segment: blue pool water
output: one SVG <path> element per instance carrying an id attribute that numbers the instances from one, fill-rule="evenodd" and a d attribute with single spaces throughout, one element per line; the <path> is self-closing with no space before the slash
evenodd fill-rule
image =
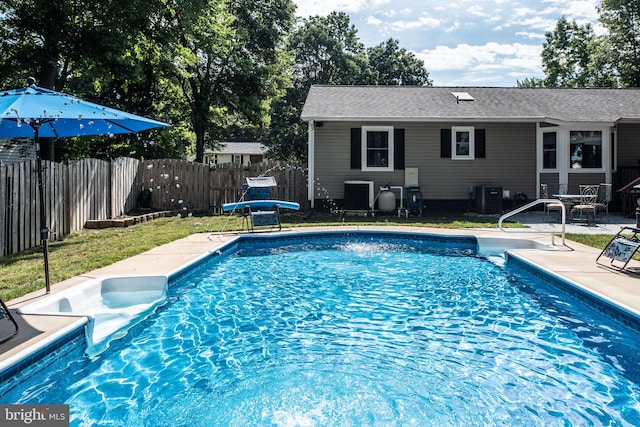
<path id="1" fill-rule="evenodd" d="M 638 331 L 608 317 L 524 271 L 501 267 L 476 254 L 473 239 L 449 240 L 386 234 L 358 234 L 347 237 L 330 235 L 271 241 L 267 238 L 245 239 L 170 281 L 170 301 L 95 358 L 87 359 L 78 348 L 0 397 L 0 403 L 69 403 L 73 426 L 439 426 L 525 426 L 640 425 L 640 351 Z"/>

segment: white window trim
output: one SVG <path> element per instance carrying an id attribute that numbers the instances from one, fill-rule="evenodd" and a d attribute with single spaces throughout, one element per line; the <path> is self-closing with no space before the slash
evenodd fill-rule
<path id="1" fill-rule="evenodd" d="M 451 160 L 475 160 L 475 127 L 471 126 L 455 126 L 451 128 Z M 469 132 L 469 155 L 456 155 L 456 137 L 458 132 Z"/>
<path id="2" fill-rule="evenodd" d="M 611 156 L 613 156 L 611 144 L 611 133 L 616 133 L 615 127 L 610 124 L 602 124 L 590 125 L 582 123 L 567 123 L 560 125 L 553 130 L 557 132 L 557 169 L 543 169 L 543 160 L 542 156 L 543 144 L 543 133 L 550 128 L 541 126 L 539 122 L 537 125 L 537 182 L 538 188 L 540 183 L 540 175 L 550 173 L 557 173 L 559 182 L 564 183 L 570 182 L 570 175 L 605 173 L 605 182 L 611 182 Z M 570 143 L 569 139 L 570 131 L 583 131 L 585 130 L 602 131 L 602 148 L 603 152 L 602 159 L 602 168 L 585 168 L 573 169 L 569 168 L 570 154 Z"/>
<path id="3" fill-rule="evenodd" d="M 394 126 L 362 126 L 361 131 L 361 171 L 368 171 L 377 172 L 375 171 L 385 172 L 394 170 Z M 389 158 L 387 163 L 387 167 L 367 167 L 367 131 L 380 132 L 388 132 L 389 152 Z"/>
<path id="4" fill-rule="evenodd" d="M 579 173 L 604 173 L 608 168 L 610 157 L 610 131 L 600 127 L 578 126 L 571 126 L 566 129 L 566 144 L 565 149 L 567 157 L 566 159 L 567 165 L 566 164 L 568 174 Z M 584 131 L 593 131 L 601 133 L 601 146 L 602 158 L 600 167 L 596 168 L 570 168 L 570 162 L 571 155 L 570 148 L 571 143 L 570 136 L 571 132 L 581 132 Z"/>
<path id="5" fill-rule="evenodd" d="M 561 137 L 559 130 L 556 128 L 541 128 L 540 139 L 540 143 L 539 150 L 540 156 L 539 160 L 540 168 L 543 173 L 555 173 L 559 171 L 561 158 L 564 159 L 561 152 L 563 146 L 560 141 Z M 555 148 L 556 152 L 556 168 L 544 168 L 544 133 L 555 133 L 556 139 L 556 144 Z"/>

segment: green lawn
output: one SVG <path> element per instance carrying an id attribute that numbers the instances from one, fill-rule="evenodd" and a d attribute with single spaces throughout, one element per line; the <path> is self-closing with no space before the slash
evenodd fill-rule
<path id="1" fill-rule="evenodd" d="M 50 280 L 53 284 L 135 255 L 194 233 L 241 230 L 242 224 L 241 219 L 234 216 L 208 216 L 183 218 L 173 217 L 161 218 L 124 228 L 113 228 L 94 230 L 86 229 L 71 235 L 60 241 L 49 243 L 49 255 Z M 420 227 L 449 228 L 497 228 L 497 218 L 493 216 L 425 217 L 398 218 L 392 216 L 360 217 L 356 216 L 342 217 L 336 215 L 318 214 L 307 217 L 300 215 L 283 215 L 283 227 L 321 226 L 362 224 L 385 225 L 410 225 Z M 0 298 L 6 301 L 45 287 L 42 252 L 41 247 L 12 256 L 0 258 Z M 581 235 L 567 234 L 568 239 L 602 249 L 610 239 L 610 235 Z M 520 224 L 507 223 L 507 227 L 524 227 Z"/>

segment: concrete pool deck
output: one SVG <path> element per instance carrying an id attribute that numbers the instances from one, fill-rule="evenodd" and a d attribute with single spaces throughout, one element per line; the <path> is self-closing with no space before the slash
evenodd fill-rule
<path id="1" fill-rule="evenodd" d="M 567 240 L 566 246 L 562 246 L 561 238 L 555 235 L 555 248 L 551 250 L 533 249 L 514 249 L 513 253 L 538 266 L 545 268 L 558 276 L 580 285 L 603 298 L 614 302 L 640 317 L 640 275 L 611 269 L 596 264 L 595 260 L 600 250 Z M 54 293 L 96 278 L 127 275 L 155 275 L 168 274 L 214 251 L 223 244 L 235 238 L 241 233 L 199 233 L 164 245 L 127 259 L 53 285 L 50 293 Z M 31 348 L 79 320 L 77 317 L 16 314 L 16 309 L 47 296 L 42 289 L 6 303 L 20 325 L 19 334 L 0 345 L 0 363 L 19 358 Z M 542 231 L 532 224 L 530 230 L 514 229 L 507 233 L 494 229 L 450 229 L 402 226 L 367 226 L 311 227 L 284 229 L 280 233 L 338 230 L 378 230 L 416 232 L 445 235 L 471 235 L 479 238 L 530 239 L 547 245 L 551 245 L 551 236 L 547 230 Z M 612 222 L 606 232 L 614 235 L 623 225 L 633 225 L 627 222 L 619 224 Z M 640 263 L 633 262 L 629 269 L 640 271 Z M 586 232 L 586 229 L 573 229 L 568 226 L 567 232 Z"/>

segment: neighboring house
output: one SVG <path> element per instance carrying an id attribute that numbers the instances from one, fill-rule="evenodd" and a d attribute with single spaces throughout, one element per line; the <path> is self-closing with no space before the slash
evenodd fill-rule
<path id="1" fill-rule="evenodd" d="M 254 163 L 263 162 L 266 151 L 266 147 L 260 143 L 250 142 L 226 142 L 220 144 L 219 148 L 215 149 L 206 149 L 204 155 L 204 164 L 214 164 L 232 163 L 241 164 L 247 166 Z"/>
<path id="2" fill-rule="evenodd" d="M 34 160 L 36 157 L 35 143 L 30 139 L 22 139 L 0 138 L 0 162 L 4 163 L 4 164 L 20 162 L 28 160 Z"/>
<path id="3" fill-rule="evenodd" d="M 309 197 L 313 208 L 327 198 L 339 201 L 344 197 L 344 182 L 352 180 L 375 181 L 375 193 L 383 185 L 404 186 L 405 168 L 418 168 L 419 184 L 428 212 L 463 212 L 469 208 L 471 195 L 478 186 L 500 186 L 512 196 L 521 193 L 531 200 L 538 197 L 540 184 L 567 184 L 570 193 L 577 193 L 579 184 L 615 183 L 618 168 L 637 167 L 640 159 L 640 89 L 508 88 L 462 87 L 354 86 L 312 86 L 300 117 L 309 124 Z"/>

